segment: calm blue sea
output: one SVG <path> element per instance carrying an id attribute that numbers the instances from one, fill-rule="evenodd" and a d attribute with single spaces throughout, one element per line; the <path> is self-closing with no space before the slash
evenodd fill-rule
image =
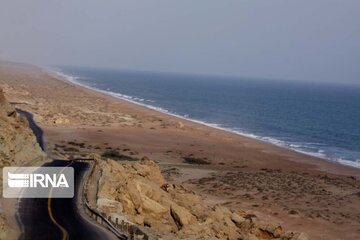
<path id="1" fill-rule="evenodd" d="M 139 72 L 68 67 L 57 68 L 57 73 L 72 81 L 106 92 L 111 95 L 138 103 L 160 111 L 198 121 L 206 124 L 263 140 L 281 146 L 312 155 L 350 165 L 360 167 L 360 87 L 320 83 L 311 83 L 239 78 L 215 77 Z"/>

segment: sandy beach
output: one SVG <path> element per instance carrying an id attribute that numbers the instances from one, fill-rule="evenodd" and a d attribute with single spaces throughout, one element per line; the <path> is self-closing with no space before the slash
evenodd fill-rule
<path id="1" fill-rule="evenodd" d="M 208 202 L 219 203 L 234 209 L 238 208 L 247 210 L 266 219 L 280 223 L 288 229 L 307 233 L 311 239 L 360 239 L 360 169 L 358 169 L 309 156 L 253 139 L 192 122 L 162 113 L 76 85 L 38 68 L 32 66 L 1 63 L 0 68 L 0 86 L 4 91 L 6 96 L 16 107 L 33 113 L 35 119 L 44 130 L 48 155 L 54 158 L 66 159 L 73 156 L 79 156 L 94 152 L 104 156 L 111 154 L 116 157 L 127 157 L 130 161 L 147 156 L 159 164 L 168 181 L 184 185 L 203 196 Z"/>

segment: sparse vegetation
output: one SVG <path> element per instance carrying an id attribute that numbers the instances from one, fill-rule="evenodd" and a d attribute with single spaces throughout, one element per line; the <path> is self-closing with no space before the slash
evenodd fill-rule
<path id="1" fill-rule="evenodd" d="M 74 146 L 80 147 L 81 148 L 85 148 L 85 143 L 78 143 L 74 141 L 69 141 L 68 144 Z"/>
<path id="2" fill-rule="evenodd" d="M 295 210 L 291 210 L 290 209 L 289 214 L 293 215 L 297 215 L 299 213 Z"/>
<path id="3" fill-rule="evenodd" d="M 54 144 L 55 148 L 65 148 L 66 146 L 65 145 L 55 144 L 55 146 Z"/>
<path id="4" fill-rule="evenodd" d="M 137 159 L 130 156 L 125 155 L 121 153 L 116 150 L 106 150 L 101 156 L 105 158 L 109 158 L 115 160 L 132 161 L 136 161 Z"/>
<path id="5" fill-rule="evenodd" d="M 73 147 L 66 147 L 62 149 L 66 152 L 79 152 L 79 150 L 77 148 Z"/>
<path id="6" fill-rule="evenodd" d="M 191 164 L 196 164 L 203 165 L 210 164 L 210 160 L 209 162 L 206 158 L 198 158 L 191 155 L 185 157 L 183 157 L 184 161 L 185 162 Z"/>

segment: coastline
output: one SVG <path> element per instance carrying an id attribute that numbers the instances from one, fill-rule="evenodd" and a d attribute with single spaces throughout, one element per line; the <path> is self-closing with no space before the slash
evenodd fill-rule
<path id="1" fill-rule="evenodd" d="M 356 239 L 360 237 L 360 211 L 358 207 L 360 203 L 360 173 L 359 169 L 310 156 L 254 139 L 189 121 L 149 109 L 69 82 L 64 79 L 55 78 L 37 67 L 20 68 L 0 65 L 0 87 L 4 88 L 7 98 L 20 109 L 31 112 L 44 131 L 48 155 L 65 159 L 75 154 L 86 154 L 92 152 L 102 154 L 109 150 L 116 151 L 131 158 L 139 159 L 145 155 L 158 162 L 168 182 L 183 185 L 200 194 L 209 202 L 226 206 L 232 209 L 247 209 L 252 213 L 282 224 L 287 229 L 309 233 L 310 239 Z M 185 161 L 186 156 L 204 160 L 208 164 L 192 164 Z"/>
<path id="2" fill-rule="evenodd" d="M 125 101 L 136 106 L 133 107 L 141 107 L 169 116 L 177 118 L 182 121 L 185 121 L 200 125 L 216 130 L 222 131 L 239 136 L 255 140 L 265 144 L 267 144 L 288 150 L 314 158 L 317 160 L 321 160 L 329 163 L 333 163 L 337 165 L 360 169 L 360 164 L 349 160 L 341 159 L 332 159 L 328 157 L 321 154 L 317 154 L 309 152 L 298 150 L 287 146 L 283 144 L 277 144 L 280 140 L 275 139 L 265 140 L 265 137 L 258 136 L 250 133 L 245 133 L 228 128 L 221 127 L 220 124 L 216 123 L 213 124 L 185 117 L 171 112 L 165 109 L 147 104 L 143 104 L 131 99 L 133 97 L 122 94 L 103 90 L 92 87 L 82 83 L 76 80 L 81 77 L 75 76 L 69 75 L 65 73 L 60 69 L 42 68 L 45 72 L 59 80 L 67 82 L 87 89 L 116 99 L 116 100 Z"/>

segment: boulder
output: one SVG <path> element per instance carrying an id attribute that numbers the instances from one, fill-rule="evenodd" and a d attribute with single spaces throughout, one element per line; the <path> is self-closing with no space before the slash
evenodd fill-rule
<path id="1" fill-rule="evenodd" d="M 236 225 L 236 226 L 240 227 L 242 223 L 246 221 L 246 219 L 241 216 L 240 216 L 236 213 L 232 213 L 231 218 L 231 219 Z"/>
<path id="2" fill-rule="evenodd" d="M 195 222 L 196 220 L 194 216 L 188 210 L 183 207 L 177 205 L 176 203 L 172 204 L 170 209 L 171 215 L 179 229 L 183 228 L 185 226 Z"/>
<path id="3" fill-rule="evenodd" d="M 309 239 L 308 235 L 302 232 L 302 233 L 297 234 L 297 236 L 293 239 L 296 240 L 308 240 Z"/>

